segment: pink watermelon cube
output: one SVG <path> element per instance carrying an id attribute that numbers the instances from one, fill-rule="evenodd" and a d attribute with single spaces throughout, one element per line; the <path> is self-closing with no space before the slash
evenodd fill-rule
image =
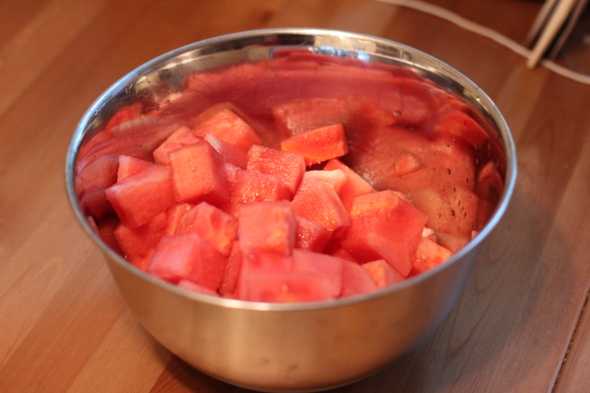
<path id="1" fill-rule="evenodd" d="M 206 141 L 200 141 L 199 143 L 176 150 L 169 155 L 174 189 L 177 202 L 196 202 L 205 201 L 215 204 L 221 204 L 225 202 L 228 196 L 228 185 L 226 179 L 223 160 L 219 154 Z"/>
<path id="2" fill-rule="evenodd" d="M 350 168 L 338 160 L 334 159 L 325 164 L 324 170 L 334 170 L 338 169 L 344 172 L 346 176 L 346 180 L 339 191 L 339 195 L 345 207 L 349 210 L 352 206 L 353 201 L 357 196 L 373 192 L 375 191 L 371 185 L 359 175 Z"/>
<path id="3" fill-rule="evenodd" d="M 191 292 L 206 294 L 216 296 L 218 296 L 217 292 L 214 291 L 206 287 L 197 284 L 191 281 L 187 280 L 182 280 L 176 285 L 179 287 Z"/>
<path id="4" fill-rule="evenodd" d="M 281 144 L 281 149 L 285 151 L 297 154 L 304 157 L 307 165 L 312 165 L 348 154 L 348 148 L 345 131 L 341 124 L 335 124 L 305 132 L 301 134 L 293 136 L 285 140 Z"/>
<path id="5" fill-rule="evenodd" d="M 114 185 L 106 190 L 106 197 L 115 210 L 122 222 L 131 227 L 136 228 L 147 223 L 156 215 L 166 210 L 174 204 L 174 194 L 172 186 L 170 169 L 162 166 L 155 166 L 125 179 L 120 183 Z"/>
<path id="6" fill-rule="evenodd" d="M 295 248 L 306 249 L 317 252 L 322 252 L 330 240 L 332 233 L 319 224 L 301 217 L 296 217 L 297 225 Z"/>
<path id="7" fill-rule="evenodd" d="M 121 182 L 125 179 L 142 171 L 155 165 L 150 162 L 133 157 L 124 155 L 120 155 L 118 161 L 117 182 Z"/>
<path id="8" fill-rule="evenodd" d="M 257 253 L 275 253 L 281 255 L 290 255 L 295 243 L 296 227 L 297 223 L 289 202 L 258 202 L 241 206 L 239 213 L 239 236 L 242 253 L 246 255 Z"/>
<path id="9" fill-rule="evenodd" d="M 325 182 L 324 181 L 304 181 L 297 192 L 292 202 L 292 206 L 294 213 L 298 216 L 319 224 L 328 231 L 333 232 L 345 228 L 350 225 L 350 217 L 333 187 Z"/>
<path id="10" fill-rule="evenodd" d="M 299 155 L 257 145 L 253 145 L 248 152 L 248 160 L 247 169 L 274 176 L 294 195 L 304 174 L 305 170 L 305 160 Z"/>
<path id="11" fill-rule="evenodd" d="M 378 288 L 366 270 L 356 263 L 343 261 L 342 266 L 342 297 L 346 297 L 371 293 Z"/>
<path id="12" fill-rule="evenodd" d="M 153 155 L 155 162 L 162 164 L 170 164 L 169 154 L 183 147 L 198 143 L 201 139 L 195 136 L 190 128 L 183 126 L 175 131 L 158 147 L 154 150 Z"/>
<path id="13" fill-rule="evenodd" d="M 196 233 L 203 239 L 207 241 L 212 245 L 223 255 L 228 256 L 230 252 L 232 244 L 237 236 L 238 223 L 236 218 L 229 214 L 205 202 L 201 203 L 193 207 L 181 217 L 177 226 L 174 234 L 179 234 Z"/>
<path id="14" fill-rule="evenodd" d="M 378 260 L 363 264 L 362 267 L 369 275 L 374 282 L 377 288 L 384 288 L 395 283 L 403 281 L 405 278 L 394 269 L 384 260 Z"/>
<path id="15" fill-rule="evenodd" d="M 237 286 L 242 266 L 242 257 L 240 245 L 238 241 L 235 241 L 232 246 L 231 251 L 226 266 L 222 282 L 219 290 L 221 295 L 225 297 L 237 297 Z"/>
<path id="16" fill-rule="evenodd" d="M 194 134 L 201 136 L 211 134 L 220 140 L 247 152 L 252 145 L 261 143 L 261 139 L 252 127 L 239 116 L 228 105 L 220 105 L 211 108 L 197 118 L 194 123 Z"/>
<path id="17" fill-rule="evenodd" d="M 196 234 L 186 234 L 184 235 L 166 236 L 161 239 L 151 259 L 148 271 L 153 274 L 167 281 L 177 283 L 182 280 L 188 280 L 216 292 L 222 281 L 226 263 L 226 259 L 206 241 Z"/>
<path id="18" fill-rule="evenodd" d="M 379 259 L 384 259 L 404 277 L 407 277 L 411 270 L 417 246 L 421 238 L 422 231 L 426 223 L 427 217 L 410 203 L 401 198 L 398 193 L 391 191 L 383 191 L 364 195 L 355 198 L 351 212 L 352 223 L 341 243 L 342 247 L 348 251 L 358 262 L 367 262 Z"/>

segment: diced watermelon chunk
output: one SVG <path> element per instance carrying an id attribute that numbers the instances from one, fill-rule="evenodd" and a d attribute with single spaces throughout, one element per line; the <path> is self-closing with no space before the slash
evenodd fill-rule
<path id="1" fill-rule="evenodd" d="M 220 140 L 234 146 L 238 147 L 244 151 L 248 151 L 253 144 L 260 144 L 261 140 L 253 128 L 232 110 L 227 107 L 220 106 L 212 108 L 205 113 L 201 114 L 194 124 L 194 131 L 196 135 L 203 136 L 208 134 L 212 134 Z"/>
<path id="2" fill-rule="evenodd" d="M 151 258 L 154 252 L 154 249 L 151 249 L 145 256 L 131 258 L 130 260 L 129 258 L 130 263 L 142 271 L 147 272 L 150 264 Z"/>
<path id="3" fill-rule="evenodd" d="M 248 159 L 247 151 L 242 150 L 241 148 L 222 141 L 212 134 L 206 134 L 204 138 L 223 158 L 225 162 L 235 165 L 241 168 L 246 168 L 247 163 Z"/>
<path id="4" fill-rule="evenodd" d="M 337 258 L 321 254 L 295 249 L 293 257 L 286 257 L 273 254 L 262 254 L 244 259 L 239 281 L 239 294 L 241 299 L 259 301 L 282 302 L 315 301 L 333 299 L 339 296 L 342 286 L 342 266 L 344 262 Z"/>
<path id="5" fill-rule="evenodd" d="M 304 181 L 297 192 L 292 202 L 293 211 L 298 216 L 307 219 L 320 225 L 330 232 L 337 231 L 350 225 L 350 217 L 333 187 L 325 182 L 311 180 L 313 181 Z"/>
<path id="6" fill-rule="evenodd" d="M 346 174 L 340 169 L 336 169 L 334 170 L 311 170 L 304 173 L 304 179 L 309 180 L 321 181 L 326 183 L 332 186 L 337 193 L 339 194 L 347 180 Z"/>
<path id="7" fill-rule="evenodd" d="M 352 223 L 341 243 L 343 247 L 353 255 L 357 261 L 367 262 L 378 259 L 384 259 L 403 276 L 407 277 L 412 267 L 416 249 L 421 238 L 422 231 L 426 223 L 427 217 L 408 202 L 403 199 L 395 191 L 383 191 L 359 196 L 354 201 L 351 214 L 352 218 Z"/>
<path id="8" fill-rule="evenodd" d="M 237 235 L 238 223 L 235 217 L 205 202 L 202 202 L 183 215 L 180 219 L 174 234 L 196 233 L 203 239 L 210 242 L 220 253 L 226 256 L 229 255 L 232 244 Z"/>
<path id="9" fill-rule="evenodd" d="M 487 223 L 495 211 L 496 205 L 493 204 L 484 199 L 480 199 L 478 202 L 477 213 L 477 217 L 475 225 L 475 229 L 480 229 L 484 227 Z"/>
<path id="10" fill-rule="evenodd" d="M 320 300 L 333 299 L 339 296 L 342 290 L 342 276 L 343 264 L 348 263 L 336 257 L 304 250 L 293 250 L 293 273 L 302 277 L 308 275 L 309 285 L 298 288 L 292 284 L 290 288 L 291 295 L 297 298 L 293 300 Z"/>
<path id="11" fill-rule="evenodd" d="M 228 261 L 226 265 L 222 283 L 219 290 L 221 295 L 225 297 L 237 297 L 237 286 L 242 264 L 242 256 L 239 242 L 235 241 L 232 246 Z"/>
<path id="12" fill-rule="evenodd" d="M 329 170 L 334 170 L 338 169 L 344 172 L 346 176 L 346 181 L 343 185 L 339 193 L 341 199 L 345 207 L 349 210 L 352 206 L 353 201 L 355 197 L 375 191 L 371 185 L 359 175 L 350 168 L 338 160 L 334 159 L 327 163 L 324 169 Z"/>
<path id="13" fill-rule="evenodd" d="M 191 281 L 187 280 L 182 280 L 176 285 L 179 287 L 188 290 L 189 292 L 193 292 L 211 295 L 216 296 L 218 296 L 217 292 L 214 291 L 206 287 L 197 284 Z"/>
<path id="14" fill-rule="evenodd" d="M 118 159 L 117 182 L 121 182 L 125 179 L 142 171 L 150 167 L 153 167 L 153 164 L 147 161 L 136 158 L 131 156 L 121 155 Z"/>
<path id="15" fill-rule="evenodd" d="M 394 269 L 384 260 L 378 260 L 363 264 L 362 267 L 369 275 L 374 282 L 377 288 L 384 288 L 395 283 L 403 281 L 404 277 L 402 276 Z"/>
<path id="16" fill-rule="evenodd" d="M 258 253 L 255 255 L 243 255 L 241 269 L 238 281 L 238 297 L 243 300 L 260 301 L 276 301 L 281 298 L 286 289 L 285 281 L 292 275 L 293 263 L 293 258 L 290 256 L 283 256 L 273 253 Z"/>
<path id="17" fill-rule="evenodd" d="M 126 122 L 137 118 L 141 116 L 142 111 L 143 107 L 141 103 L 134 103 L 129 105 L 121 107 L 109 120 L 104 129 L 110 129 L 115 127 Z"/>
<path id="18" fill-rule="evenodd" d="M 147 224 L 137 228 L 132 228 L 122 223 L 115 229 L 114 234 L 125 258 L 129 259 L 133 259 L 145 257 L 152 249 L 156 247 L 160 239 L 165 233 L 167 222 L 167 215 L 165 211 L 153 217 Z"/>
<path id="19" fill-rule="evenodd" d="M 125 179 L 123 182 L 112 186 L 106 190 L 106 197 L 117 213 L 122 222 L 131 227 L 135 228 L 145 224 L 158 214 L 166 210 L 174 204 L 174 196 L 172 187 L 170 169 L 166 167 L 159 166 L 155 166 Z"/>
<path id="20" fill-rule="evenodd" d="M 80 195 L 89 190 L 96 189 L 104 189 L 109 187 L 115 183 L 117 179 L 118 157 L 113 155 L 108 155 L 100 157 L 85 167 L 77 174 L 75 180 L 76 192 Z"/>
<path id="21" fill-rule="evenodd" d="M 461 249 L 470 241 L 470 237 L 466 235 L 459 235 L 442 232 L 437 232 L 437 240 L 440 244 L 454 253 L 458 252 Z"/>
<path id="22" fill-rule="evenodd" d="M 174 191 L 177 201 L 182 202 L 194 202 L 205 201 L 215 204 L 222 204 L 227 200 L 229 191 L 224 168 L 223 161 L 219 154 L 205 141 L 200 141 L 199 143 L 176 150 L 169 155 L 172 171 L 172 175 Z"/>
<path id="23" fill-rule="evenodd" d="M 187 127 L 183 126 L 175 131 L 158 147 L 154 150 L 153 155 L 155 162 L 162 164 L 170 164 L 169 154 L 183 147 L 189 146 L 198 143 L 202 140 L 193 134 L 192 130 Z"/>
<path id="24" fill-rule="evenodd" d="M 458 138 L 463 140 L 473 147 L 477 147 L 483 145 L 489 138 L 489 136 L 485 130 L 472 118 L 467 114 L 462 111 L 456 110 L 451 110 L 440 117 L 434 128 L 435 133 L 442 135 L 447 135 Z"/>
<path id="25" fill-rule="evenodd" d="M 89 215 L 96 219 L 100 219 L 108 215 L 113 212 L 112 206 L 107 199 L 105 193 L 105 189 L 101 188 L 96 189 L 91 189 L 86 191 L 79 199 L 80 205 L 85 214 Z"/>
<path id="26" fill-rule="evenodd" d="M 305 172 L 305 160 L 299 155 L 270 148 L 258 145 L 253 145 L 248 152 L 248 160 L 247 169 L 274 176 L 294 194 Z"/>
<path id="27" fill-rule="evenodd" d="M 316 129 L 288 138 L 281 143 L 281 149 L 285 151 L 297 154 L 304 157 L 307 165 L 311 165 L 346 155 L 348 151 L 348 147 L 344 130 L 341 124 L 337 124 Z"/>
<path id="28" fill-rule="evenodd" d="M 177 230 L 185 214 L 187 214 L 193 207 L 193 205 L 186 203 L 181 203 L 183 204 L 178 204 L 169 209 L 168 214 L 168 220 L 166 230 L 166 235 L 173 235 L 177 233 Z"/>
<path id="29" fill-rule="evenodd" d="M 331 233 L 322 226 L 314 222 L 301 217 L 296 217 L 297 225 L 295 248 L 308 249 L 317 252 L 322 252 L 326 246 L 331 237 Z"/>
<path id="30" fill-rule="evenodd" d="M 239 168 L 226 165 L 225 169 L 230 187 L 230 201 L 227 210 L 233 214 L 237 214 L 240 206 L 251 203 L 264 201 L 273 202 L 284 200 L 289 200 L 291 196 L 289 189 L 284 186 L 275 176 L 267 175 L 258 172 L 246 170 L 240 170 Z"/>
<path id="31" fill-rule="evenodd" d="M 296 226 L 297 224 L 290 205 L 288 202 L 259 202 L 241 206 L 239 213 L 239 236 L 242 254 L 248 255 L 258 252 L 267 252 L 276 253 L 280 255 L 290 255 L 295 244 Z"/>
<path id="32" fill-rule="evenodd" d="M 377 287 L 370 276 L 365 269 L 355 263 L 343 261 L 342 266 L 342 297 L 346 297 L 365 294 L 375 291 Z"/>
<path id="33" fill-rule="evenodd" d="M 226 262 L 225 258 L 219 253 L 206 241 L 202 239 L 196 234 L 186 234 L 184 235 L 166 236 L 161 239 L 151 260 L 148 270 L 151 273 L 167 281 L 177 283 L 182 280 L 188 280 L 213 291 L 217 290 L 222 280 Z"/>
<path id="34" fill-rule="evenodd" d="M 419 243 L 416 253 L 416 258 L 413 265 L 413 274 L 419 274 L 425 272 L 441 264 L 449 258 L 453 254 L 447 249 L 439 245 L 435 242 L 427 238 L 423 238 Z"/>
<path id="35" fill-rule="evenodd" d="M 342 124 L 346 123 L 349 117 L 349 110 L 345 101 L 339 99 L 325 98 L 313 98 L 296 100 L 277 106 L 272 109 L 272 113 L 279 128 L 288 134 L 296 135 L 310 130 L 335 124 Z"/>
<path id="36" fill-rule="evenodd" d="M 349 252 L 342 248 L 338 248 L 329 255 L 331 255 L 338 258 L 352 262 L 356 263 L 356 261 L 352 255 Z"/>

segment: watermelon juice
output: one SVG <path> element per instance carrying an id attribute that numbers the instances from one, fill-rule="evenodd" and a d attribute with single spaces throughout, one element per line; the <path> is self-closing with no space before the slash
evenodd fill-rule
<path id="1" fill-rule="evenodd" d="M 464 246 L 488 221 L 503 191 L 505 159 L 497 135 L 472 106 L 408 69 L 372 65 L 292 50 L 268 61 L 241 64 L 188 76 L 184 89 L 159 102 L 137 102 L 120 108 L 101 129 L 83 143 L 76 162 L 76 189 L 82 209 L 102 239 L 138 268 L 189 291 L 253 301 L 284 302 L 319 301 L 370 293 L 435 268 Z"/>

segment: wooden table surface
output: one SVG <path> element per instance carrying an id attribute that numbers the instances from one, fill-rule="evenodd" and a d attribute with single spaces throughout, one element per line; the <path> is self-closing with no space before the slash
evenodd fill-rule
<path id="1" fill-rule="evenodd" d="M 312 26 L 352 30 L 396 39 L 432 53 L 464 71 L 492 95 L 510 122 L 518 145 L 520 173 L 516 192 L 507 216 L 480 253 L 475 272 L 454 311 L 428 344 L 371 378 L 341 390 L 346 392 L 407 393 L 526 392 L 589 393 L 590 385 L 590 306 L 584 311 L 590 287 L 590 201 L 590 88 L 565 79 L 543 68 L 527 71 L 523 59 L 502 47 L 434 17 L 371 1 L 213 0 L 209 1 L 31 0 L 0 0 L 0 262 L 0 393 L 55 392 L 208 392 L 236 392 L 240 390 L 211 379 L 187 367 L 148 337 L 129 314 L 98 251 L 80 230 L 66 202 L 63 179 L 64 157 L 69 136 L 85 108 L 118 77 L 153 56 L 183 44 L 217 34 L 259 27 Z M 516 39 L 523 40 L 540 4 L 532 1 L 450 1 L 434 0 Z"/>

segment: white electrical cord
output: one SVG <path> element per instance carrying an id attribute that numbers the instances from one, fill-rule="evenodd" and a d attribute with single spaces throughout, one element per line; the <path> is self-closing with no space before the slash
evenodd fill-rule
<path id="1" fill-rule="evenodd" d="M 377 0 L 377 1 L 391 5 L 409 8 L 440 18 L 448 21 L 464 29 L 488 38 L 522 56 L 528 58 L 531 52 L 530 50 L 505 36 L 491 29 L 471 21 L 461 16 L 442 7 L 438 6 L 419 0 Z M 564 77 L 575 81 L 579 83 L 590 85 L 590 75 L 586 75 L 569 69 L 549 60 L 542 60 L 540 64 L 550 70 Z"/>

